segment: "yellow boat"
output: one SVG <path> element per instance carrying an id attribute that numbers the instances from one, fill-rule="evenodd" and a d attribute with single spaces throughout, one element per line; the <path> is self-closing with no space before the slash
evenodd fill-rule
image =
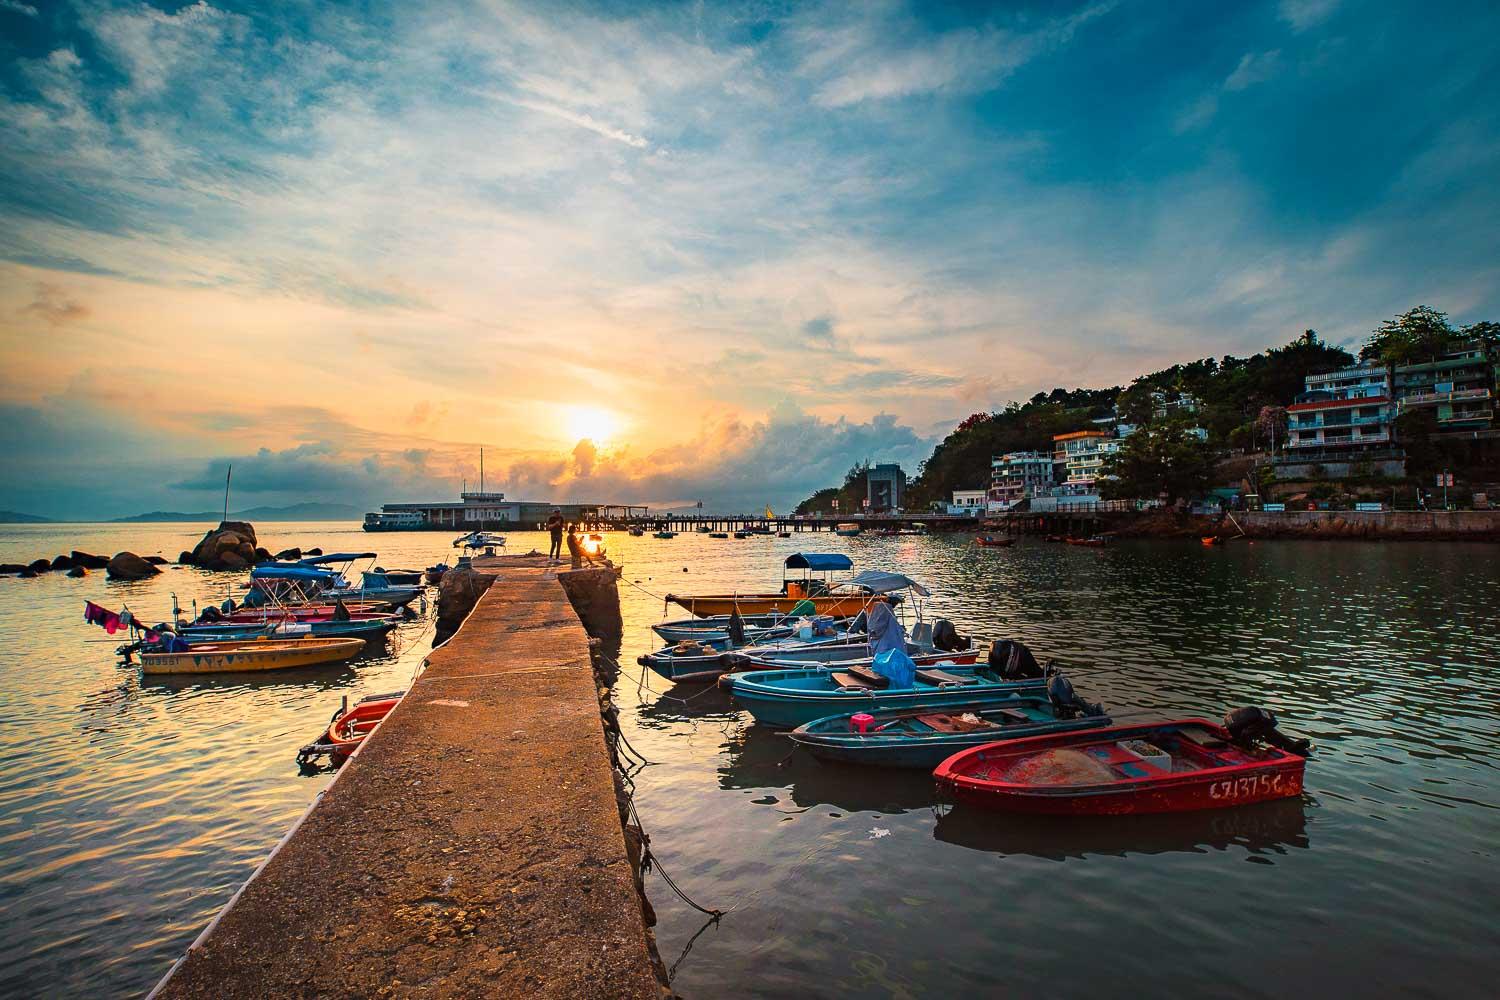
<path id="1" fill-rule="evenodd" d="M 176 674 L 269 671 L 338 662 L 357 656 L 366 642 L 359 638 L 302 638 L 287 640 L 265 640 L 197 643 L 185 652 L 142 653 L 141 660 L 143 674 Z"/>

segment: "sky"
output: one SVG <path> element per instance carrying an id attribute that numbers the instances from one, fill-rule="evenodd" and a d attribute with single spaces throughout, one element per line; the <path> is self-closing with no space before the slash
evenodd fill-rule
<path id="1" fill-rule="evenodd" d="M 1182 360 L 1263 351 L 1314 327 L 1329 341 L 1354 345 L 1384 318 L 1425 302 L 1464 322 L 1500 318 L 1500 12 L 1493 3 L 1296 0 L 1217 4 L 1135 0 L 1012 4 L 339 2 L 215 3 L 0 0 L 0 507 L 69 519 L 218 507 L 226 464 L 234 464 L 234 508 L 322 500 L 374 509 L 383 501 L 453 498 L 485 453 L 485 484 L 517 499 L 783 509 L 863 460 L 900 461 L 910 473 L 961 418 L 1058 386 L 1111 386 Z"/>

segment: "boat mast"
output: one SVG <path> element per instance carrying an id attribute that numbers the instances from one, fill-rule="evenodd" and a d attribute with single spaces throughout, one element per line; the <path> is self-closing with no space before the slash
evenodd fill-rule
<path id="1" fill-rule="evenodd" d="M 227 467 L 226 474 L 226 487 L 225 492 L 223 522 L 227 522 L 227 510 L 229 503 L 230 481 L 232 474 L 232 463 Z"/>

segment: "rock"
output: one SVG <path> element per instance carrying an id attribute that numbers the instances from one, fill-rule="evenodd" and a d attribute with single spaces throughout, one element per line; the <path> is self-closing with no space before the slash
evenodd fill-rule
<path id="1" fill-rule="evenodd" d="M 147 562 L 155 566 L 168 565 L 168 560 L 158 555 L 149 555 L 144 557 Z"/>
<path id="2" fill-rule="evenodd" d="M 177 564 L 182 565 L 192 565 L 193 561 L 193 555 L 191 551 L 184 550 L 178 555 Z"/>
<path id="3" fill-rule="evenodd" d="M 292 547 L 281 551 L 275 554 L 274 558 L 279 561 L 283 560 L 294 561 L 298 560 L 302 558 L 302 552 L 300 548 Z"/>
<path id="4" fill-rule="evenodd" d="M 190 555 L 189 563 L 203 568 L 217 570 L 228 569 L 242 569 L 257 560 L 254 528 L 247 523 L 225 521 L 218 528 L 209 530 Z"/>
<path id="5" fill-rule="evenodd" d="M 67 571 L 66 576 L 72 578 L 81 578 L 88 576 L 88 570 L 81 566 L 73 566 Z"/>
<path id="6" fill-rule="evenodd" d="M 266 563 L 275 561 L 275 557 L 267 550 L 261 547 L 257 547 L 253 549 L 254 563 Z"/>
<path id="7" fill-rule="evenodd" d="M 17 564 L 5 563 L 0 565 L 0 574 L 19 574 L 28 570 L 28 567 L 22 564 Z"/>
<path id="8" fill-rule="evenodd" d="M 120 552 L 107 562 L 107 574 L 109 578 L 123 580 L 140 580 L 159 574 L 160 570 L 145 559 L 131 552 Z"/>
<path id="9" fill-rule="evenodd" d="M 58 555 L 51 561 L 51 568 L 54 570 L 64 570 L 72 568 L 73 564 L 71 559 L 65 555 Z"/>
<path id="10" fill-rule="evenodd" d="M 495 579 L 497 575 L 477 572 L 472 566 L 465 565 L 450 569 L 444 573 L 439 584 L 435 630 L 433 645 L 438 647 L 456 632 L 475 605 Z"/>
<path id="11" fill-rule="evenodd" d="M 28 567 L 23 569 L 18 575 L 21 578 L 33 579 L 38 577 L 38 574 L 33 570 Z"/>
<path id="12" fill-rule="evenodd" d="M 31 562 L 28 567 L 31 570 L 36 573 L 43 573 L 51 570 L 51 563 L 48 559 L 40 558 Z"/>
<path id="13" fill-rule="evenodd" d="M 106 569 L 110 560 L 105 557 L 75 550 L 70 553 L 70 559 L 74 565 L 81 565 L 88 569 Z"/>
<path id="14" fill-rule="evenodd" d="M 303 555 L 306 556 L 322 556 L 324 553 L 322 549 L 317 547 L 304 550 Z"/>

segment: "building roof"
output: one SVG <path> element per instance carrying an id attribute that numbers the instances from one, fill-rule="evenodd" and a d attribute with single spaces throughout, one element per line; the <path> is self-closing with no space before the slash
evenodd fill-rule
<path id="1" fill-rule="evenodd" d="M 1063 441 L 1091 437 L 1106 438 L 1111 436 L 1108 431 L 1096 430 L 1082 430 L 1053 436 L 1054 441 Z"/>

